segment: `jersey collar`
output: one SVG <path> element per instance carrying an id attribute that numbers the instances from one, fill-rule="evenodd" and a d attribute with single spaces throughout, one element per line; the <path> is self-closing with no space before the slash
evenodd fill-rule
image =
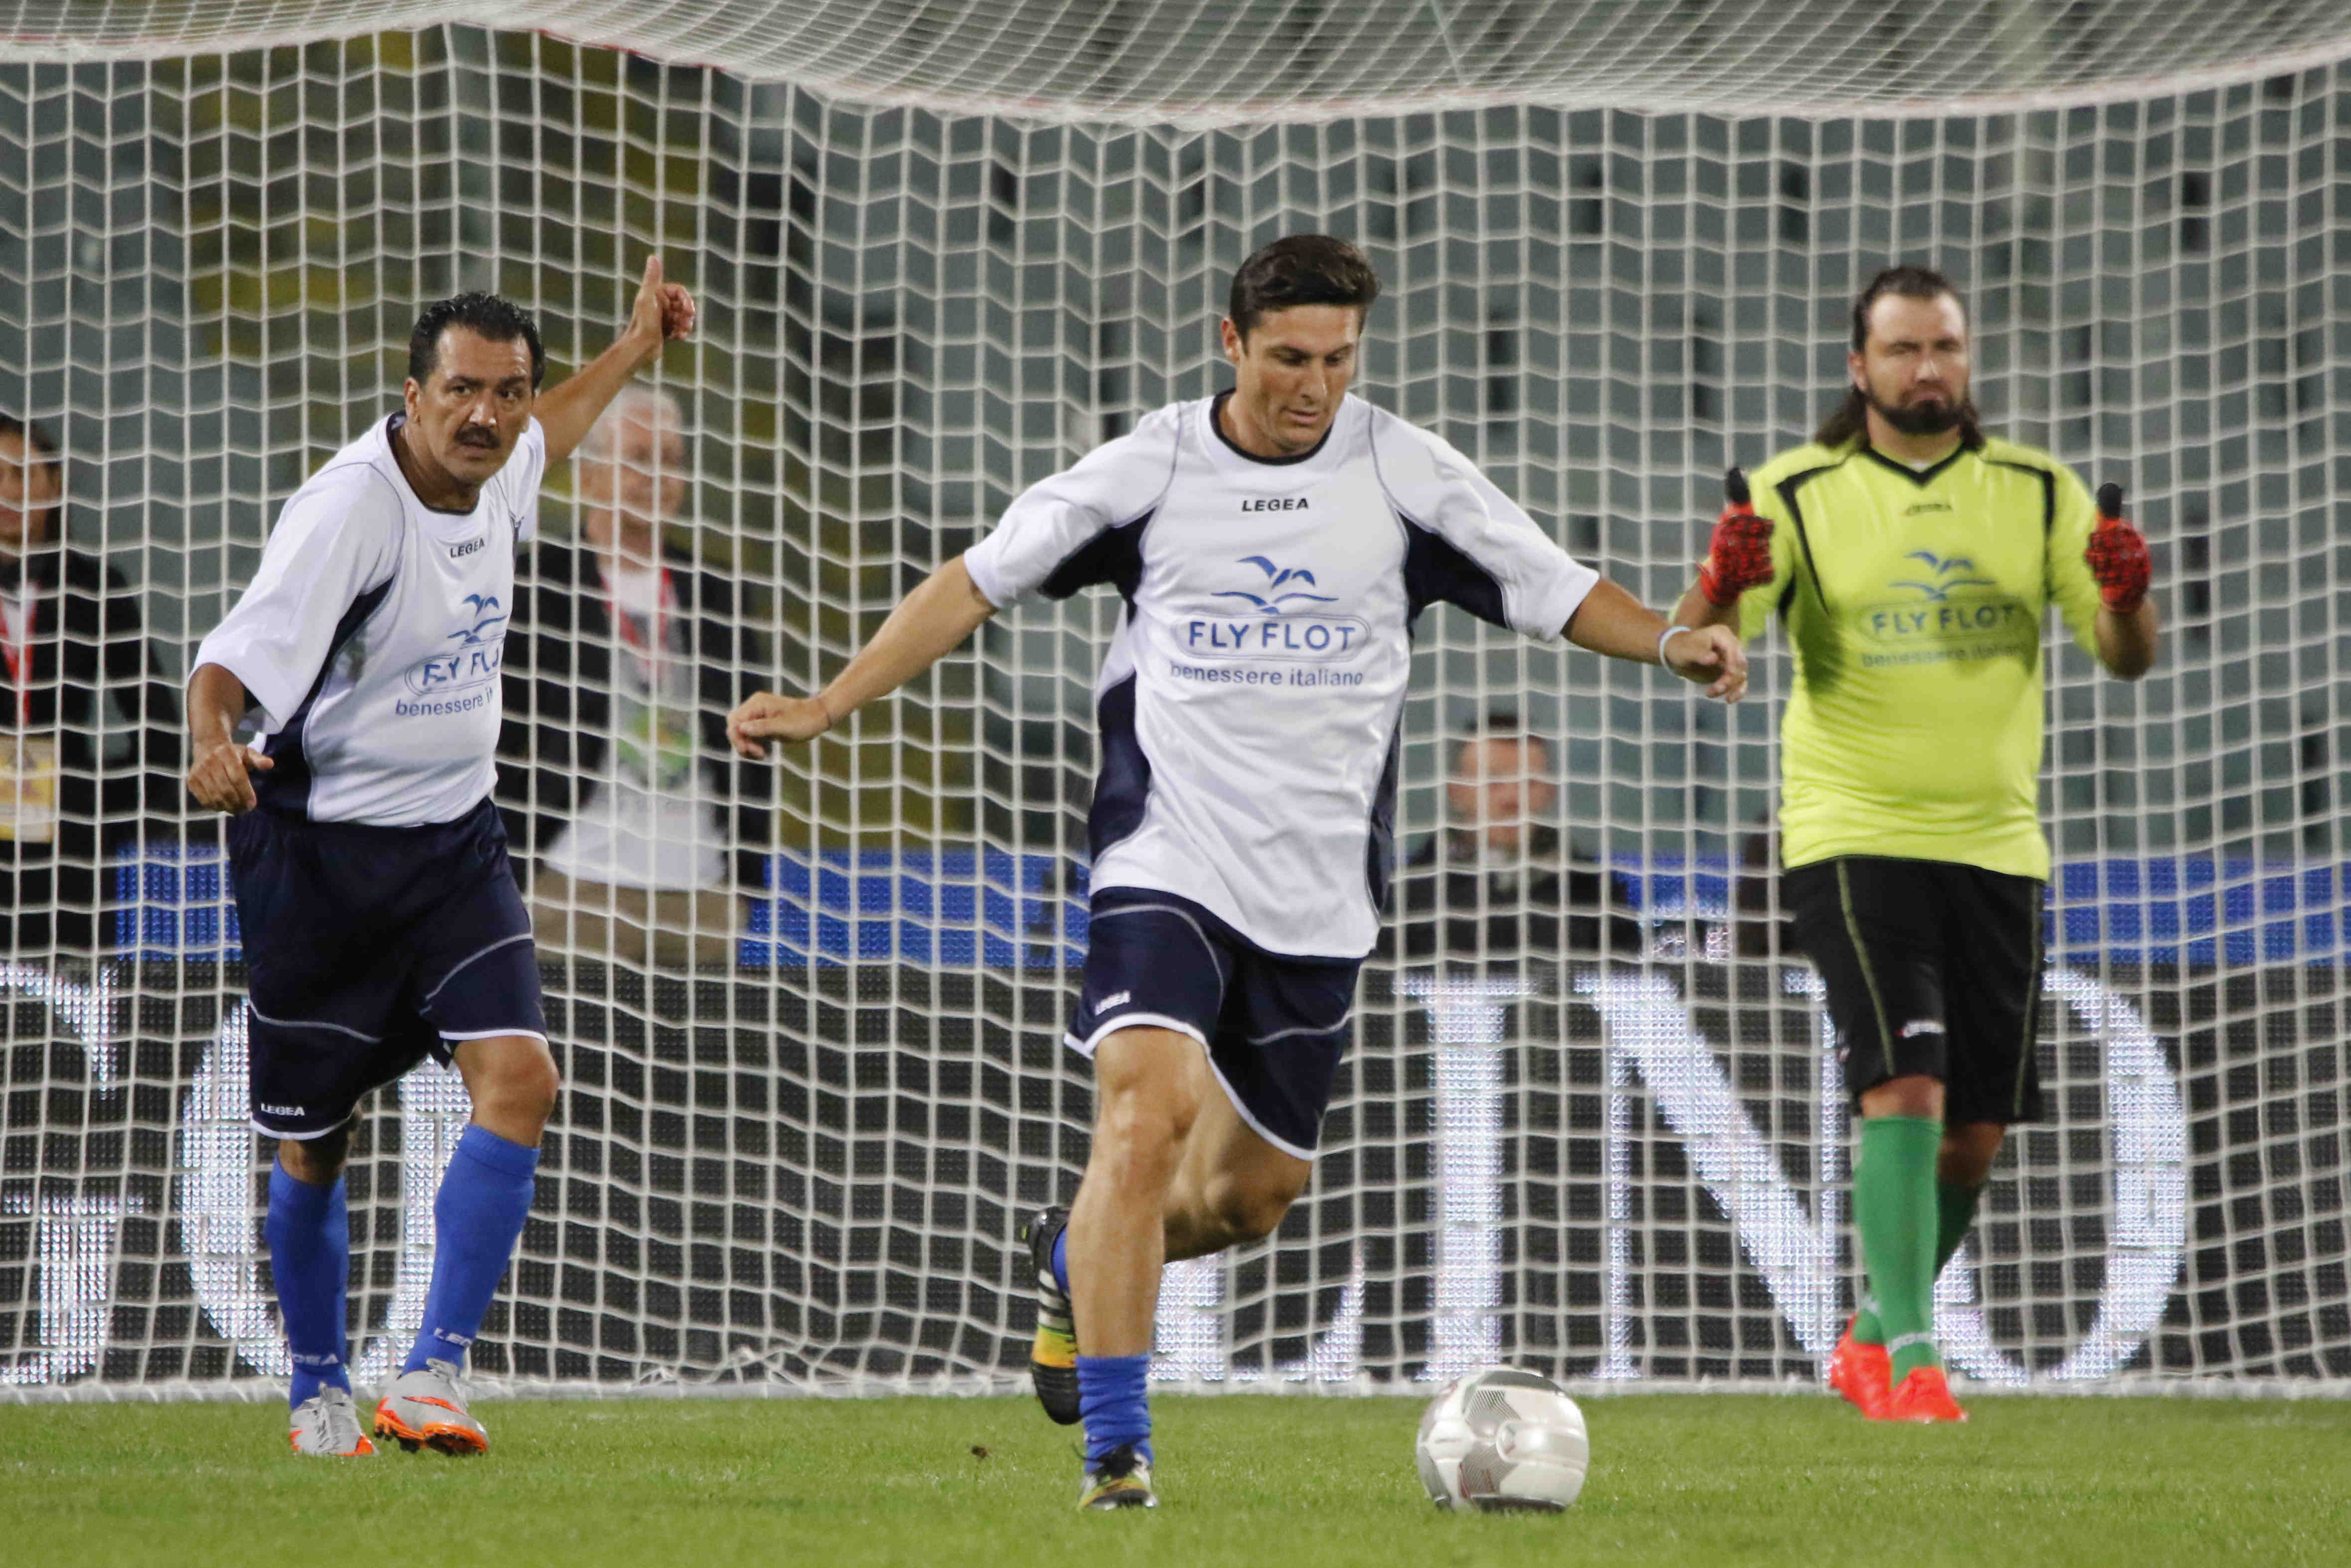
<path id="1" fill-rule="evenodd" d="M 1964 439 L 1944 458 L 1924 469 L 1918 469 L 1879 452 L 1864 438 L 1857 448 L 1861 455 L 1875 461 L 1888 471 L 1913 481 L 1921 488 L 1927 487 L 1973 449 Z"/>
<path id="2" fill-rule="evenodd" d="M 1322 453 L 1347 411 L 1344 398 L 1323 435 L 1312 448 L 1283 457 L 1264 457 L 1247 452 L 1232 440 L 1224 429 L 1219 416 L 1221 409 L 1233 393 L 1231 388 L 1214 394 L 1207 407 L 1207 422 L 1215 438 L 1232 455 L 1250 465 L 1268 467 L 1293 466 L 1310 462 Z"/>

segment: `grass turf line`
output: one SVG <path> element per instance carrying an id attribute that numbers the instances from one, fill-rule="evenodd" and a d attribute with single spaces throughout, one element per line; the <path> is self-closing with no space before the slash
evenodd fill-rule
<path id="1" fill-rule="evenodd" d="M 242 1406 L 0 1406 L 0 1563 L 173 1563 L 176 1568 L 396 1558 L 533 1568 L 538 1564 L 1034 1564 L 1321 1568 L 1325 1564 L 2340 1564 L 2351 1561 L 2351 1405 L 2325 1402 L 1977 1397 L 1966 1428 L 1873 1427 L 1827 1396 L 1628 1396 L 1585 1401 L 1595 1460 L 1583 1500 L 1563 1517 L 1440 1516 L 1424 1499 L 1411 1464 L 1419 1400 L 1228 1397 L 1155 1399 L 1164 1507 L 1152 1515 L 1079 1515 L 1071 1434 L 1048 1426 L 1026 1401 L 946 1399 L 486 1403 L 494 1452 L 480 1461 L 387 1452 L 372 1462 L 298 1461 L 286 1452 L 282 1410 Z"/>

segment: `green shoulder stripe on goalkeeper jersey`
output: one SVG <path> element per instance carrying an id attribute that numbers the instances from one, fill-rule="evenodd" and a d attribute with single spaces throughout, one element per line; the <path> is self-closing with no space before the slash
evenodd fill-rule
<path id="1" fill-rule="evenodd" d="M 2098 593 L 2083 555 L 2096 517 L 2089 492 L 2073 471 L 2036 450 L 1994 438 L 1918 471 L 1859 444 L 1834 450 L 1810 444 L 1781 455 L 1750 476 L 1757 509 L 1773 520 L 1773 577 L 1741 598 L 1740 634 L 1752 637 L 1776 610 L 1783 616 L 1796 653 L 1796 681 L 1782 723 L 1782 862 L 1792 866 L 1852 853 L 1955 862 L 2045 880 L 2051 859 L 2037 812 L 2037 780 L 2043 740 L 2042 625 L 2053 602 L 2085 649 L 2094 650 Z"/>

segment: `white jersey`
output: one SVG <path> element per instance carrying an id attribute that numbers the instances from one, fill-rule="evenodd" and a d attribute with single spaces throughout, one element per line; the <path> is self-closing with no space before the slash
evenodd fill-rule
<path id="1" fill-rule="evenodd" d="M 390 442 L 398 416 L 379 423 L 320 469 L 282 508 L 255 578 L 224 621 L 201 644 L 194 663 L 222 665 L 243 683 L 274 769 L 251 776 L 263 808 L 311 820 L 406 827 L 461 819 L 491 793 L 502 714 L 500 672 L 518 545 L 532 536 L 546 460 L 545 434 L 536 419 L 466 514 L 442 512 L 423 505 L 400 470 Z"/>
<path id="2" fill-rule="evenodd" d="M 1093 884 L 1170 892 L 1200 904 L 1262 948 L 1280 955 L 1355 957 L 1372 949 L 1393 857 L 1391 826 L 1413 624 L 1426 605 L 1440 600 L 1542 641 L 1557 641 L 1595 580 L 1448 444 L 1352 396 L 1316 450 L 1290 460 L 1255 459 L 1224 436 L 1212 399 L 1173 405 L 1016 499 L 997 528 L 963 558 L 977 590 L 999 607 L 1037 591 L 1058 599 L 1094 582 L 1115 585 L 1127 606 L 1095 685 L 1102 758 L 1090 822 Z"/>

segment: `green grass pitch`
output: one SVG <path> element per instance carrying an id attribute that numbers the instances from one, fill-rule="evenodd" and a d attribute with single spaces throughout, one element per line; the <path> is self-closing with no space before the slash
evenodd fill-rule
<path id="1" fill-rule="evenodd" d="M 922 1564 L 1320 1568 L 1323 1564 L 1919 1564 L 2283 1565 L 2351 1563 L 2351 1403 L 1975 1397 L 1971 1424 L 1958 1430 L 1869 1427 L 1827 1396 L 1628 1396 L 1585 1400 L 1595 1460 L 1582 1502 L 1562 1517 L 1444 1517 L 1423 1499 L 1411 1462 L 1419 1401 L 1398 1398 L 1163 1397 L 1155 1400 L 1163 1508 L 1153 1514 L 1080 1515 L 1071 1433 L 1050 1427 L 1026 1401 L 938 1399 L 485 1403 L 495 1451 L 481 1461 L 388 1452 L 371 1463 L 298 1462 L 285 1452 L 280 1409 L 256 1406 L 0 1406 L 0 1563 L 207 1565 L 408 1562 L 529 1565 Z"/>

